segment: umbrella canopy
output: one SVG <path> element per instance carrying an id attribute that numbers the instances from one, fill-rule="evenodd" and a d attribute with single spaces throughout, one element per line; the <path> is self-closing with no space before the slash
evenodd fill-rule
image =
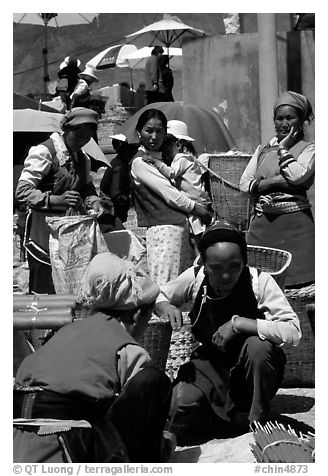
<path id="1" fill-rule="evenodd" d="M 44 93 L 48 92 L 47 86 L 50 80 L 48 72 L 48 52 L 47 27 L 61 27 L 65 26 L 92 23 L 93 19 L 99 14 L 95 13 L 13 13 L 13 19 L 14 23 L 22 23 L 38 25 L 44 25 L 45 45 L 43 49 L 44 67 Z"/>
<path id="2" fill-rule="evenodd" d="M 49 106 L 45 105 L 41 102 L 38 102 L 26 96 L 15 93 L 13 93 L 13 109 L 31 109 L 44 111 L 53 112 L 58 112 L 57 110 Z"/>
<path id="3" fill-rule="evenodd" d="M 60 125 L 61 118 L 63 117 L 62 114 L 58 113 L 44 111 L 40 111 L 32 109 L 17 109 L 13 111 L 13 132 L 52 132 L 61 130 Z"/>
<path id="4" fill-rule="evenodd" d="M 123 56 L 122 60 L 129 64 L 129 68 L 136 69 L 144 69 L 145 67 L 146 59 L 151 56 L 151 52 L 153 49 L 153 47 L 144 47 L 137 50 L 127 55 Z M 173 47 L 169 48 L 170 58 L 170 68 L 174 70 L 182 69 L 182 48 Z"/>
<path id="5" fill-rule="evenodd" d="M 47 139 L 53 131 L 61 131 L 60 123 L 63 115 L 56 112 L 49 112 L 30 109 L 17 109 L 13 111 L 14 152 L 14 163 L 20 162 L 25 158 L 29 148 Z M 89 142 L 82 149 L 93 159 L 98 163 L 92 163 L 92 170 L 97 170 L 100 166 L 109 165 L 109 162 L 96 142 L 91 138 Z"/>
<path id="6" fill-rule="evenodd" d="M 91 66 L 96 69 L 100 70 L 110 68 L 112 68 L 116 66 L 121 67 L 130 67 L 130 64 L 124 60 L 125 56 L 137 51 L 137 47 L 133 45 L 125 44 L 118 44 L 107 48 L 99 53 L 87 62 L 87 65 Z"/>
<path id="7" fill-rule="evenodd" d="M 52 27 L 58 27 L 81 24 L 87 24 L 92 22 L 97 15 L 97 13 L 13 13 L 13 21 L 16 23 L 22 23 L 40 25 L 46 25 Z"/>
<path id="8" fill-rule="evenodd" d="M 145 106 L 136 113 L 125 123 L 121 126 L 118 132 L 125 134 L 129 143 L 135 143 L 139 142 L 135 128 L 140 115 L 147 109 L 159 109 L 164 113 L 168 120 L 179 120 L 183 121 L 187 124 L 189 135 L 195 139 L 194 145 L 198 154 L 205 152 L 211 153 L 218 152 L 224 152 L 237 147 L 231 134 L 220 117 L 219 114 L 212 110 L 191 105 L 182 105 L 177 102 L 159 102 Z"/>
<path id="9" fill-rule="evenodd" d="M 153 23 L 134 33 L 127 35 L 126 37 L 129 42 L 132 39 L 137 46 L 142 46 L 159 45 L 167 47 L 168 49 L 172 46 L 178 47 L 182 47 L 182 40 L 186 38 L 191 38 L 205 36 L 205 32 L 185 24 L 176 16 L 172 16 L 164 13 L 164 18 L 161 20 Z M 167 54 L 170 54 L 168 50 Z"/>

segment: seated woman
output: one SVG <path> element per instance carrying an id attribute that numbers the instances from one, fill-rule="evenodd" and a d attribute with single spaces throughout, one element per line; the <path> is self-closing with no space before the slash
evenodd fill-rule
<path id="1" fill-rule="evenodd" d="M 201 345 L 193 353 L 190 362 L 181 366 L 175 384 L 172 403 L 172 430 L 178 435 L 178 444 L 186 444 L 186 438 L 197 431 L 205 436 L 217 436 L 230 430 L 236 411 L 247 411 L 249 423 L 266 421 L 271 403 L 283 379 L 285 356 L 281 347 L 286 344 L 297 346 L 302 335 L 298 318 L 286 299 L 282 291 L 270 275 L 247 266 L 247 246 L 244 238 L 233 226 L 223 221 L 219 221 L 207 229 L 200 240 L 199 247 L 203 265 L 190 268 L 173 281 L 162 286 L 155 308 L 157 314 L 170 320 L 174 327 L 181 327 L 181 314 L 178 307 L 192 299 L 193 305 L 190 315 L 192 332 Z"/>
<path id="2" fill-rule="evenodd" d="M 167 460 L 175 444 L 174 435 L 167 433 L 164 440 L 163 432 L 169 409 L 171 397 L 171 386 L 168 377 L 158 369 L 152 366 L 148 353 L 136 343 L 147 326 L 159 288 L 149 278 L 143 270 L 129 262 L 109 252 L 96 255 L 90 263 L 81 287 L 81 296 L 90 303 L 93 312 L 91 316 L 74 322 L 62 328 L 39 349 L 25 358 L 17 372 L 14 390 L 14 461 L 34 463 L 93 462 L 158 462 Z"/>

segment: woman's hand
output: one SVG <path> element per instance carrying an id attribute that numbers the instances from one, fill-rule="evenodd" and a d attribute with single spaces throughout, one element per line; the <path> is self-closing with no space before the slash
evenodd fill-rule
<path id="1" fill-rule="evenodd" d="M 196 203 L 193 210 L 193 214 L 201 218 L 203 223 L 208 226 L 211 222 L 213 217 L 213 212 L 208 210 L 208 209 Z"/>
<path id="2" fill-rule="evenodd" d="M 170 321 L 171 325 L 174 330 L 177 330 L 181 328 L 183 324 L 182 315 L 181 311 L 173 305 L 166 301 L 163 301 L 155 304 L 155 311 L 158 316 L 162 318 Z"/>
<path id="3" fill-rule="evenodd" d="M 294 128 L 294 126 L 292 126 L 290 131 L 288 132 L 290 133 L 279 142 L 279 148 L 284 148 L 289 149 L 296 143 L 298 138 L 299 130 Z"/>
<path id="4" fill-rule="evenodd" d="M 227 345 L 236 334 L 233 330 L 232 324 L 230 320 L 217 329 L 214 333 L 212 337 L 212 344 L 217 347 L 219 351 L 225 352 L 227 351 L 226 347 Z"/>
<path id="5" fill-rule="evenodd" d="M 57 206 L 66 208 L 71 207 L 75 208 L 76 207 L 77 207 L 81 204 L 82 200 L 81 195 L 76 191 L 67 191 L 60 195 L 51 195 L 50 198 L 50 205 L 53 206 Z"/>

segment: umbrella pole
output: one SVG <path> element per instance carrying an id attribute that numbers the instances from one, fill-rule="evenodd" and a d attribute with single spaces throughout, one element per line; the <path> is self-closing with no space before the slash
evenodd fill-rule
<path id="1" fill-rule="evenodd" d="M 48 72 L 48 55 L 47 42 L 48 44 L 47 35 L 47 22 L 45 22 L 45 46 L 43 49 L 42 53 L 43 53 L 44 75 L 43 79 L 44 83 L 44 94 L 48 94 L 48 84 L 50 81 L 49 75 Z"/>
<path id="2" fill-rule="evenodd" d="M 131 89 L 135 89 L 133 87 L 133 70 L 134 69 L 130 68 L 131 82 Z"/>

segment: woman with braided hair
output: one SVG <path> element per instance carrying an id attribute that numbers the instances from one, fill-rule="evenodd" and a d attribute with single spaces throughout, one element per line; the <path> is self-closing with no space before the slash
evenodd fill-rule
<path id="1" fill-rule="evenodd" d="M 246 168 L 240 180 L 240 189 L 251 196 L 254 202 L 254 213 L 247 236 L 247 244 L 271 247 L 289 251 L 293 256 L 286 281 L 286 287 L 300 287 L 314 282 L 314 221 L 307 193 L 314 181 L 314 166 L 315 148 L 314 144 L 305 141 L 303 128 L 305 123 L 309 123 L 314 117 L 311 103 L 304 95 L 289 90 L 279 97 L 274 107 L 273 113 L 276 135 L 267 145 L 258 147 Z"/>

